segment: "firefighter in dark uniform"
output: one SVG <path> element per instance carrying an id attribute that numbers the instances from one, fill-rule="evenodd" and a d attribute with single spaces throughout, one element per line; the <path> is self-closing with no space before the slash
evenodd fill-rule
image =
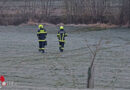
<path id="1" fill-rule="evenodd" d="M 37 33 L 39 44 L 39 51 L 43 53 L 45 52 L 45 46 L 47 45 L 46 36 L 47 38 L 47 33 L 46 29 L 44 29 L 43 25 L 39 25 L 39 29 L 38 29 Z"/>
<path id="2" fill-rule="evenodd" d="M 63 52 L 64 48 L 65 40 L 65 36 L 66 38 L 67 34 L 64 30 L 64 27 L 62 26 L 60 26 L 60 30 L 58 31 L 57 36 L 59 40 L 59 48 L 60 52 Z"/>

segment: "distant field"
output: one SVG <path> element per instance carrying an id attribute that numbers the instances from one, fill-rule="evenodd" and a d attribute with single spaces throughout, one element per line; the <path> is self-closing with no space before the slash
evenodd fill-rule
<path id="1" fill-rule="evenodd" d="M 99 31 L 88 31 L 86 27 L 75 27 L 69 26 L 65 27 L 66 31 L 68 32 L 68 36 L 66 40 L 65 49 L 64 53 L 59 53 L 58 47 L 58 43 L 56 33 L 58 31 L 57 27 L 53 26 L 47 26 L 48 35 L 47 39 L 48 41 L 48 45 L 46 49 L 46 53 L 42 54 L 38 52 L 38 44 L 37 40 L 36 31 L 37 27 L 33 26 L 0 26 L 0 73 L 6 77 L 7 82 L 13 82 L 16 86 L 24 86 L 28 88 L 32 86 L 33 87 L 53 87 L 58 88 L 56 87 L 79 88 L 86 88 L 87 76 L 87 71 L 91 61 L 90 51 L 86 46 L 85 40 L 88 40 L 87 44 L 94 49 L 96 43 L 102 38 L 103 38 L 101 49 L 97 55 L 95 65 L 95 88 L 115 88 L 130 89 L 130 55 L 129 57 L 130 49 L 130 33 L 129 29 L 111 29 Z"/>

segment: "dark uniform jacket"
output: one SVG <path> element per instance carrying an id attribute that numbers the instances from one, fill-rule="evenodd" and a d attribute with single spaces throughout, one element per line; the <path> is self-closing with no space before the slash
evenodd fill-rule
<path id="1" fill-rule="evenodd" d="M 39 41 L 45 41 L 47 34 L 47 33 L 46 29 L 42 28 L 44 29 L 39 29 L 37 32 L 37 34 Z"/>
<path id="2" fill-rule="evenodd" d="M 65 42 L 65 38 L 67 35 L 67 34 L 64 30 L 60 30 L 59 32 L 58 30 L 57 36 L 59 40 L 59 42 Z"/>

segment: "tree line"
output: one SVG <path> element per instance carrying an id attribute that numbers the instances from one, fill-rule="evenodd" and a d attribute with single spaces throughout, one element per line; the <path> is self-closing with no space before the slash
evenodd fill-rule
<path id="1" fill-rule="evenodd" d="M 26 23 L 30 20 L 34 22 L 40 22 L 38 23 L 45 22 L 56 24 L 60 23 L 71 24 L 85 24 L 102 23 L 115 24 L 119 25 L 130 24 L 130 0 L 1 0 L 0 3 L 0 24 L 3 25 L 8 25 L 12 24 L 13 25 L 17 25 L 22 23 Z"/>

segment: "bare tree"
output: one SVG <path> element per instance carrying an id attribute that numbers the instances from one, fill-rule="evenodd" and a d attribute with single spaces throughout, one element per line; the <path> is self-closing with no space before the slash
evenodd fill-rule
<path id="1" fill-rule="evenodd" d="M 25 0 L 21 1 L 5 0 L 1 0 L 0 3 L 0 18 L 1 18 L 0 22 L 1 24 L 7 21 L 9 23 L 7 24 L 12 24 L 14 21 L 16 25 L 17 24 L 19 20 L 21 23 L 26 22 L 26 21 L 31 19 L 36 21 L 39 22 L 48 22 L 53 23 L 54 21 L 57 22 L 59 21 L 56 19 L 60 19 L 60 22 L 71 23 L 77 23 L 75 24 L 82 23 L 86 23 L 84 24 L 92 23 L 96 23 L 98 22 L 103 23 L 118 24 L 122 25 L 124 24 L 128 24 L 130 27 L 130 0 L 116 0 L 118 1 L 112 0 Z M 59 11 L 61 7 L 56 8 L 57 5 L 54 4 L 57 2 L 62 2 L 57 4 L 61 4 L 63 7 L 62 12 L 65 12 L 61 15 L 55 14 L 53 13 L 57 13 L 58 9 Z M 13 5 L 14 1 L 20 3 L 16 6 Z M 12 18 L 13 16 L 13 19 L 9 19 L 6 18 Z M 11 13 L 13 12 L 13 14 L 11 17 Z M 23 4 L 23 6 L 21 2 L 25 3 Z M 21 20 L 17 19 L 20 18 L 21 18 Z M 2 20 L 5 19 L 6 19 L 8 20 Z M 5 5 L 8 4 L 10 5 Z M 9 16 L 10 14 L 10 17 Z"/>
<path id="2" fill-rule="evenodd" d="M 94 88 L 94 65 L 95 59 L 100 47 L 102 39 L 101 39 L 96 46 L 96 50 L 94 51 L 92 50 L 88 44 L 87 45 L 88 49 L 89 49 L 92 56 L 92 60 L 89 68 L 88 69 L 88 75 L 87 84 L 87 88 Z M 87 42 L 87 41 L 86 40 L 86 42 Z"/>

